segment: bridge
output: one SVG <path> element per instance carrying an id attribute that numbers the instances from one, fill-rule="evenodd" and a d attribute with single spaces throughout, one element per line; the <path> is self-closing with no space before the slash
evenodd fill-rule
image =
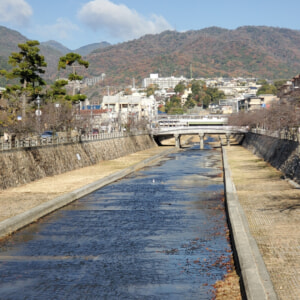
<path id="1" fill-rule="evenodd" d="M 163 139 L 173 137 L 175 138 L 176 147 L 181 148 L 180 141 L 180 137 L 183 135 L 199 135 L 200 141 L 200 149 L 204 149 L 204 139 L 205 135 L 212 135 L 210 134 L 219 135 L 225 135 L 227 141 L 227 145 L 230 145 L 230 136 L 237 133 L 242 134 L 246 133 L 248 131 L 246 127 L 230 126 L 217 126 L 212 125 L 208 126 L 183 126 L 163 127 L 159 127 L 151 129 L 151 133 L 155 140 L 159 142 Z"/>
<path id="2" fill-rule="evenodd" d="M 157 124 L 161 127 L 170 127 L 185 126 L 189 127 L 196 126 L 222 126 L 227 124 L 228 120 L 227 116 L 223 115 L 159 115 L 157 118 Z"/>

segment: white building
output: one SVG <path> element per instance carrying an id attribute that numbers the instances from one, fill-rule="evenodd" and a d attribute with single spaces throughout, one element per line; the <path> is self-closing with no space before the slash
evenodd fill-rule
<path id="1" fill-rule="evenodd" d="M 125 123 L 129 116 L 134 117 L 136 120 L 147 119 L 151 122 L 151 121 L 156 119 L 157 113 L 157 104 L 155 99 L 153 96 L 147 97 L 138 93 L 135 93 L 131 95 L 124 95 L 120 93 L 112 96 L 104 96 L 102 103 L 102 109 L 107 110 L 108 114 L 114 119 L 119 119 L 120 121 Z"/>
<path id="2" fill-rule="evenodd" d="M 180 77 L 173 77 L 175 76 L 167 77 L 159 77 L 159 75 L 157 74 L 150 74 L 150 77 L 148 78 L 143 79 L 143 87 L 146 88 L 151 85 L 154 84 L 155 84 L 161 89 L 166 89 L 173 88 L 179 83 L 187 80 L 186 78 L 182 76 Z"/>

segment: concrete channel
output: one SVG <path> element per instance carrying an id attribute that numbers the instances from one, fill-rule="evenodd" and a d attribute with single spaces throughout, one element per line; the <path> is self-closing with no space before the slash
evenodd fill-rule
<path id="1" fill-rule="evenodd" d="M 224 174 L 224 184 L 229 225 L 233 242 L 233 249 L 240 273 L 246 299 L 261 299 L 277 299 L 273 286 L 261 255 L 254 239 L 250 233 L 244 212 L 239 202 L 234 184 L 232 180 L 226 154 L 226 149 L 222 147 L 223 166 Z M 132 166 L 64 195 L 57 197 L 30 210 L 8 219 L 0 222 L 0 238 L 3 238 L 49 214 L 63 207 L 80 198 L 97 190 L 136 171 L 152 164 L 167 155 L 178 150 L 177 148 L 172 148 L 144 160 Z"/>
<path id="2" fill-rule="evenodd" d="M 177 151 L 179 150 L 175 148 L 171 148 L 153 156 L 146 159 L 130 167 L 124 169 L 118 172 L 112 174 L 92 183 L 66 194 L 57 197 L 45 203 L 39 205 L 25 212 L 0 222 L 0 238 L 3 238 L 21 229 L 26 226 L 51 213 L 93 192 L 134 172 L 147 166 L 149 166 L 157 161 L 163 157 L 173 152 Z"/>

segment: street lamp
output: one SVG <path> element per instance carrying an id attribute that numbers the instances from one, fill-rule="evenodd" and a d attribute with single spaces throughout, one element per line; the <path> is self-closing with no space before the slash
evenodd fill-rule
<path id="1" fill-rule="evenodd" d="M 38 106 L 38 109 L 36 111 L 36 115 L 38 118 L 38 133 L 40 133 L 40 118 L 41 114 L 40 105 L 41 101 L 39 95 L 38 95 L 36 99 L 36 102 Z"/>

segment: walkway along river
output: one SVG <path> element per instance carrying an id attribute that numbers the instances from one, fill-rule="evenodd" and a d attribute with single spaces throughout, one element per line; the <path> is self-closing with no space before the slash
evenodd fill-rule
<path id="1" fill-rule="evenodd" d="M 18 232 L 0 244 L 0 299 L 212 299 L 214 295 L 213 285 L 224 277 L 232 266 L 231 261 L 232 256 L 224 207 L 224 194 L 221 157 L 220 152 L 210 149 L 199 151 L 199 144 L 193 148 L 170 155 L 157 165 L 147 168 L 99 190 L 50 215 Z"/>

